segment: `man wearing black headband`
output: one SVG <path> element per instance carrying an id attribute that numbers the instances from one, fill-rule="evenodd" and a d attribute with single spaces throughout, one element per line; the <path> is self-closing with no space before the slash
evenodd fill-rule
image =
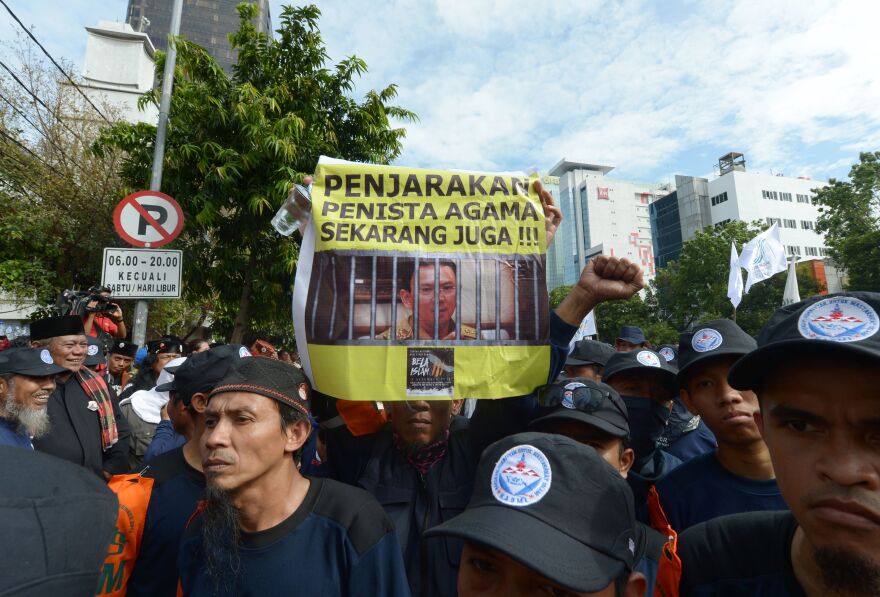
<path id="1" fill-rule="evenodd" d="M 211 391 L 205 414 L 206 431 L 202 436 L 202 466 L 208 484 L 206 508 L 190 525 L 182 539 L 178 561 L 182 591 L 187 597 L 248 595 L 273 596 L 358 595 L 406 596 L 410 595 L 396 533 L 380 505 L 365 491 L 330 480 L 302 477 L 296 463 L 311 430 L 309 418 L 309 384 L 299 369 L 274 359 L 245 358 Z"/>
<path id="2" fill-rule="evenodd" d="M 35 449 L 84 466 L 104 478 L 128 472 L 128 446 L 130 431 L 117 402 L 103 378 L 86 369 L 85 362 L 88 352 L 88 344 L 81 318 L 74 316 L 63 316 L 37 320 L 31 323 L 31 340 L 35 347 L 48 349 L 55 364 L 66 369 L 68 373 L 59 375 L 55 391 L 51 394 L 47 407 L 51 429 L 46 435 L 33 441 Z"/>

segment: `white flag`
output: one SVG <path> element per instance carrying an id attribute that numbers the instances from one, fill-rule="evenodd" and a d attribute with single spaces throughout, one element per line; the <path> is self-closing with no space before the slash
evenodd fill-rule
<path id="1" fill-rule="evenodd" d="M 597 335 L 597 329 L 594 311 L 590 311 L 582 321 L 578 329 L 575 333 L 569 345 L 569 355 L 573 350 L 576 342 L 577 342 L 588 336 L 593 336 Z"/>
<path id="2" fill-rule="evenodd" d="M 744 291 L 748 293 L 752 285 L 787 269 L 787 263 L 784 246 L 781 241 L 778 225 L 774 223 L 771 227 L 754 238 L 745 245 L 740 256 L 739 264 L 747 270 L 748 276 Z"/>
<path id="3" fill-rule="evenodd" d="M 782 306 L 798 302 L 801 300 L 798 287 L 796 273 L 796 258 L 793 256 L 789 267 L 784 292 Z"/>
<path id="4" fill-rule="evenodd" d="M 732 240 L 731 244 L 730 267 L 727 295 L 731 301 L 735 310 L 741 302 L 743 291 L 743 284 L 739 258 L 735 244 Z"/>

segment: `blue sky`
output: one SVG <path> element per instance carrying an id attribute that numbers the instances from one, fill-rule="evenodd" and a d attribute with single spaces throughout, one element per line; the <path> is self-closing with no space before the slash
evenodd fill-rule
<path id="1" fill-rule="evenodd" d="M 733 150 L 745 153 L 749 169 L 823 178 L 845 176 L 861 150 L 880 150 L 880 54 L 876 47 L 876 23 L 880 21 L 880 2 L 804 0 L 683 1 L 509 0 L 320 0 L 321 30 L 333 60 L 357 53 L 370 67 L 357 92 L 398 83 L 398 104 L 418 113 L 421 121 L 409 126 L 401 165 L 508 170 L 548 168 L 563 157 L 617 166 L 613 177 L 644 181 L 668 181 L 675 174 L 711 176 L 718 156 Z M 85 24 L 124 19 L 127 0 L 6 0 L 51 52 L 80 68 L 85 48 Z M 11 39 L 15 26 L 5 14 L 0 19 L 0 39 Z M 272 0 L 273 18 L 280 13 L 282 1 Z"/>

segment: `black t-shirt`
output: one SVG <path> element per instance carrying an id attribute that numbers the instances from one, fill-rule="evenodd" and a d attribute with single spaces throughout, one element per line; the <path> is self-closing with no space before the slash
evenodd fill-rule
<path id="1" fill-rule="evenodd" d="M 787 511 L 751 512 L 719 517 L 691 527 L 679 536 L 677 552 L 682 561 L 681 595 L 697 597 L 804 597 L 804 593 L 794 576 L 791 560 L 791 546 L 797 523 L 793 515 Z"/>

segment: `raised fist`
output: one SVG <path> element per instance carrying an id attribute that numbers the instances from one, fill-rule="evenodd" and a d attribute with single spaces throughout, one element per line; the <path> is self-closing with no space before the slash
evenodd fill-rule
<path id="1" fill-rule="evenodd" d="M 642 270 L 638 265 L 624 258 L 601 255 L 590 260 L 583 269 L 577 284 L 579 288 L 589 295 L 594 302 L 598 303 L 609 300 L 627 300 L 641 290 L 644 286 Z"/>

